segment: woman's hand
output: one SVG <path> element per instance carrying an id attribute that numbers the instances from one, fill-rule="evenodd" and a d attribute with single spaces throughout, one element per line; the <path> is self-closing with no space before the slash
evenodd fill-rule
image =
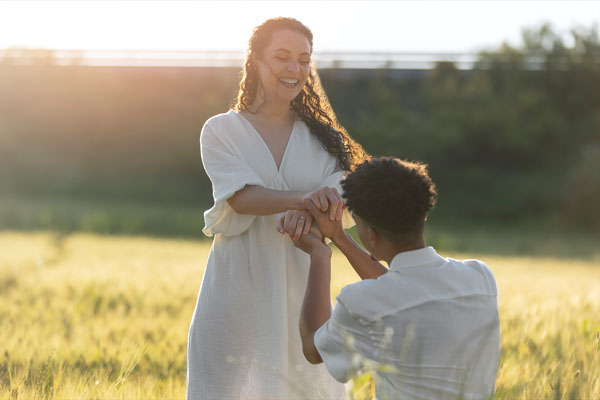
<path id="1" fill-rule="evenodd" d="M 335 187 L 324 187 L 313 192 L 304 198 L 305 205 L 307 199 L 313 202 L 316 208 L 322 212 L 329 211 L 329 217 L 331 221 L 341 221 L 343 210 L 345 206 L 344 202 Z"/>
<path id="2" fill-rule="evenodd" d="M 313 204 L 315 208 L 323 213 L 327 212 L 328 217 L 332 221 L 341 221 L 343 211 L 345 205 L 341 197 L 336 189 L 332 187 L 325 187 L 303 196 L 304 200 L 300 204 L 298 209 L 294 209 L 288 210 L 280 220 L 277 229 L 281 234 L 288 233 L 293 240 L 297 240 L 303 235 L 307 235 L 311 230 L 314 218 L 311 213 L 307 211 L 306 204 Z M 312 231 L 317 238 L 321 239 L 323 235 L 315 226 Z"/>
<path id="3" fill-rule="evenodd" d="M 302 236 L 308 234 L 312 226 L 313 218 L 311 214 L 306 210 L 288 210 L 280 220 L 278 226 L 278 230 L 281 234 L 288 233 L 293 240 L 298 240 Z"/>

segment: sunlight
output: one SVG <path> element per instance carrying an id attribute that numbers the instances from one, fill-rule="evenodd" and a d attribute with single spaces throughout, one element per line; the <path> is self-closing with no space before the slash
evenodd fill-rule
<path id="1" fill-rule="evenodd" d="M 600 1 L 527 1 L 513 2 L 491 1 L 480 3 L 469 1 L 355 1 L 351 2 L 329 1 L 314 2 L 298 1 L 169 1 L 0 1 L 0 48 L 19 46 L 61 49 L 95 49 L 178 50 L 244 50 L 253 27 L 273 16 L 290 16 L 298 19 L 310 27 L 315 36 L 315 51 L 344 51 L 469 52 L 507 40 L 514 43 L 518 42 L 522 28 L 546 21 L 553 23 L 556 29 L 564 31 L 576 25 L 590 25 L 600 22 Z"/>
<path id="2" fill-rule="evenodd" d="M 76 2 L 15 2 L 1 5 L 4 17 L 0 26 L 1 48 L 10 45 L 31 47 L 85 49 L 169 49 L 173 50 L 198 48 L 205 49 L 216 49 L 239 48 L 245 46 L 244 39 L 248 36 L 255 21 L 236 21 L 236 16 L 215 18 L 215 15 L 224 15 L 222 6 L 210 2 L 202 3 L 180 2 L 161 3 L 157 2 L 100 2 L 96 1 Z M 10 18 L 6 17 L 10 10 Z"/>

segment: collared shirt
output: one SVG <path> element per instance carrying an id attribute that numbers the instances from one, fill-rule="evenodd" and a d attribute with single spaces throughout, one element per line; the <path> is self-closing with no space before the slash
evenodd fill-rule
<path id="1" fill-rule="evenodd" d="M 390 271 L 376 279 L 366 280 L 344 287 L 337 298 L 337 304 L 330 319 L 315 333 L 315 344 L 328 370 L 338 381 L 345 382 L 363 368 L 374 370 L 377 399 L 484 399 L 494 392 L 496 374 L 498 366 L 500 341 L 496 283 L 493 274 L 485 264 L 477 260 L 456 260 L 439 256 L 432 247 L 397 254 L 390 263 Z"/>

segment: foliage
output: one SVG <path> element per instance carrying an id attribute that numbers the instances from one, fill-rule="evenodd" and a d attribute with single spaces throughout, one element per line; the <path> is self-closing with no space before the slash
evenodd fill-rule
<path id="1" fill-rule="evenodd" d="M 439 63 L 430 71 L 329 69 L 320 71 L 322 81 L 341 122 L 366 150 L 376 155 L 390 155 L 427 162 L 440 192 L 437 214 L 471 220 L 512 222 L 533 218 L 559 221 L 562 228 L 600 232 L 599 208 L 593 206 L 600 192 L 600 184 L 594 172 L 600 169 L 597 152 L 600 142 L 600 41 L 597 28 L 576 28 L 568 35 L 558 35 L 549 25 L 523 31 L 523 42 L 517 47 L 505 44 L 480 54 L 473 70 L 461 71 L 452 63 Z M 211 201 L 210 183 L 200 165 L 198 138 L 202 124 L 212 115 L 226 111 L 236 93 L 238 70 L 234 68 L 110 68 L 53 65 L 51 51 L 22 51 L 25 65 L 15 65 L 6 58 L 0 67 L 0 195 L 15 197 L 46 197 L 132 203 L 167 204 L 208 208 Z M 23 220 L 1 218 L 0 227 L 20 228 L 28 224 Z"/>
<path id="2" fill-rule="evenodd" d="M 537 30 L 524 30 L 522 46 L 514 47 L 504 44 L 497 49 L 483 52 L 472 70 L 462 72 L 449 62 L 440 63 L 424 77 L 406 77 L 401 79 L 390 71 L 381 71 L 373 76 L 343 84 L 325 74 L 323 80 L 343 123 L 351 127 L 350 131 L 371 153 L 423 160 L 429 164 L 431 173 L 440 188 L 440 208 L 443 214 L 457 214 L 469 218 L 516 220 L 533 216 L 561 215 L 568 226 L 577 226 L 600 231 L 600 218 L 587 212 L 594 202 L 586 203 L 600 188 L 595 178 L 582 176 L 584 169 L 599 170 L 600 162 L 588 154 L 600 145 L 600 40 L 596 29 L 576 29 L 571 32 L 572 46 L 567 46 L 562 37 L 554 33 L 549 25 L 545 25 Z M 576 210 L 572 199 L 564 193 L 573 194 L 581 207 Z M 328 71 L 332 76 L 339 72 Z"/>

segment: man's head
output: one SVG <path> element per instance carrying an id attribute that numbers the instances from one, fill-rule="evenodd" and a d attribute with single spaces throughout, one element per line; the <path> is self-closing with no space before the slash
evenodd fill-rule
<path id="1" fill-rule="evenodd" d="M 349 209 L 353 214 L 357 223 L 358 234 L 365 247 L 376 257 L 380 258 L 374 252 L 373 245 L 383 240 L 393 246 L 407 248 L 422 241 L 424 225 L 428 212 L 432 209 L 436 202 L 437 194 L 435 186 L 428 174 L 426 165 L 387 157 L 372 159 L 361 164 L 342 182 L 343 196 Z"/>

